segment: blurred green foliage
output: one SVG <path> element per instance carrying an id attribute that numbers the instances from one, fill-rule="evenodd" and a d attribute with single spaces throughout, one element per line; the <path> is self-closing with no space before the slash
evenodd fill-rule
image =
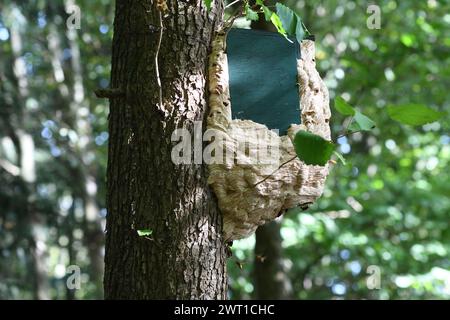
<path id="1" fill-rule="evenodd" d="M 409 127 L 390 120 L 386 110 L 387 105 L 423 104 L 437 111 L 446 111 L 450 104 L 450 2 L 433 0 L 421 1 L 378 0 L 381 10 L 381 29 L 371 30 L 366 26 L 368 1 L 319 0 L 281 1 L 296 10 L 317 40 L 317 65 L 330 90 L 330 99 L 340 96 L 376 121 L 377 129 L 338 139 L 339 151 L 346 156 L 348 165 L 334 165 L 322 198 L 306 212 L 291 212 L 284 217 L 281 231 L 286 267 L 296 298 L 309 299 L 352 298 L 362 299 L 450 298 L 449 161 L 450 157 L 449 116 L 434 123 L 417 127 Z M 98 232 L 104 227 L 105 205 L 105 171 L 107 159 L 107 101 L 94 98 L 93 89 L 109 86 L 113 4 L 110 0 L 75 2 L 81 9 L 81 29 L 69 33 L 66 27 L 65 1 L 30 0 L 26 2 L 5 0 L 0 6 L 0 298 L 102 298 L 102 291 L 97 259 L 102 259 L 103 238 Z M 234 258 L 229 261 L 230 299 L 252 298 L 254 286 L 252 282 L 254 237 L 233 243 Z M 82 274 L 81 290 L 66 289 L 67 267 L 72 264 L 80 266 Z M 380 272 L 380 289 L 368 289 L 369 266 L 375 266 Z M 31 137 L 34 153 L 23 163 L 20 137 Z M 332 120 L 333 136 L 337 137 L 345 126 L 344 117 L 335 112 Z M 35 179 L 28 179 L 24 171 L 31 162 L 35 163 Z M 23 48 L 13 48 L 11 36 L 19 34 Z M 17 71 L 18 64 L 24 66 L 24 74 Z"/>
<path id="2" fill-rule="evenodd" d="M 97 88 L 108 86 L 109 81 L 113 7 L 112 1 L 76 1 L 81 8 L 81 30 L 69 30 L 66 26 L 66 19 L 70 16 L 66 12 L 75 1 L 5 1 L 0 3 L 0 244 L 0 298 L 94 298 L 102 297 L 103 234 L 105 211 L 105 177 L 107 157 L 107 101 L 96 99 L 92 92 Z M 82 273 L 82 289 L 74 291 L 66 289 L 66 280 L 70 274 L 66 272 L 69 265 L 78 265 Z"/>
<path id="3" fill-rule="evenodd" d="M 306 299 L 350 298 L 359 299 L 450 298 L 450 232 L 449 227 L 450 209 L 449 164 L 450 156 L 448 116 L 437 122 L 419 127 L 409 127 L 390 120 L 385 106 L 413 103 L 423 104 L 437 111 L 449 110 L 450 98 L 448 91 L 450 84 L 450 1 L 378 1 L 381 8 L 381 30 L 371 30 L 366 27 L 368 1 L 326 1 L 286 1 L 292 8 L 296 8 L 310 31 L 317 36 L 317 65 L 330 90 L 330 97 L 342 96 L 377 122 L 378 128 L 370 132 L 339 139 L 340 149 L 349 162 L 346 166 L 335 165 L 328 179 L 323 197 L 305 213 L 291 212 L 283 218 L 282 236 L 287 269 L 297 298 Z M 231 287 L 231 298 L 251 297 L 253 245 L 250 240 L 234 243 L 236 258 L 248 261 L 241 270 L 230 261 Z M 370 266 L 376 266 L 380 272 L 380 289 L 370 290 L 367 285 L 371 278 Z M 343 118 L 334 111 L 332 122 L 335 137 L 343 130 Z"/>

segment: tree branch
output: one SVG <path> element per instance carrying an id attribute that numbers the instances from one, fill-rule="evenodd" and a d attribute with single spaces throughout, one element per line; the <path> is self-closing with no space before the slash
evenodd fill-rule
<path id="1" fill-rule="evenodd" d="M 106 89 L 98 89 L 94 91 L 95 94 L 97 98 L 105 98 L 109 99 L 123 97 L 125 96 L 125 91 L 120 88 L 108 88 Z"/>

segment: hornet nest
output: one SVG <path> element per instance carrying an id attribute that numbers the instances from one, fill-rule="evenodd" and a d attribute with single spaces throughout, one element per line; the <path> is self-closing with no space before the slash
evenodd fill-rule
<path id="1" fill-rule="evenodd" d="M 329 122 L 331 114 L 329 106 L 329 93 L 315 66 L 315 42 L 310 40 L 303 40 L 301 44 L 301 58 L 297 60 L 297 66 L 301 106 L 300 125 L 291 125 L 286 136 L 279 136 L 264 125 L 247 120 L 232 119 L 226 48 L 226 32 L 222 30 L 217 33 L 213 43 L 213 48 L 209 60 L 209 112 L 207 120 L 207 133 L 215 137 L 208 147 L 216 151 L 216 160 L 208 164 L 209 173 L 208 182 L 217 196 L 219 208 L 223 215 L 223 229 L 225 242 L 247 237 L 254 233 L 258 226 L 275 219 L 288 209 L 299 206 L 306 207 L 314 202 L 323 192 L 325 181 L 329 171 L 328 165 L 322 166 L 307 165 L 298 159 L 288 162 L 296 155 L 292 141 L 298 129 L 305 130 L 321 136 L 330 141 L 330 131 Z M 257 157 L 262 153 L 265 157 Z M 227 159 L 222 159 L 225 153 Z"/>

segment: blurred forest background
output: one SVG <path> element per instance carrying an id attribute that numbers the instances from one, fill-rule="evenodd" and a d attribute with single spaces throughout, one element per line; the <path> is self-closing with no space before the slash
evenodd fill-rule
<path id="1" fill-rule="evenodd" d="M 233 243 L 234 256 L 229 262 L 229 295 L 231 299 L 264 298 L 318 299 L 383 299 L 450 298 L 450 196 L 449 179 L 450 142 L 448 117 L 434 123 L 419 127 L 404 126 L 389 119 L 385 106 L 416 102 L 444 112 L 450 105 L 450 0 L 407 1 L 391 0 L 376 1 L 381 8 L 381 30 L 371 30 L 366 27 L 368 1 L 329 0 L 325 1 L 280 1 L 298 11 L 311 33 L 316 35 L 318 68 L 330 91 L 330 98 L 341 95 L 377 122 L 378 128 L 371 132 L 339 139 L 340 149 L 347 159 L 347 165 L 337 164 L 332 171 L 323 197 L 306 212 L 293 210 L 281 220 L 259 229 L 256 236 Z M 2 1 L 0 5 L 0 299 L 87 299 L 102 298 L 105 209 L 105 179 L 108 137 L 107 126 L 108 102 L 95 97 L 93 90 L 109 86 L 110 61 L 114 4 L 112 0 Z M 67 8 L 74 4 L 81 8 L 81 30 L 69 30 L 66 26 Z M 82 274 L 80 290 L 69 290 L 66 285 L 70 265 L 80 266 Z M 341 132 L 344 119 L 335 112 L 332 119 L 334 137 Z M 379 275 L 379 286 L 372 280 Z"/>

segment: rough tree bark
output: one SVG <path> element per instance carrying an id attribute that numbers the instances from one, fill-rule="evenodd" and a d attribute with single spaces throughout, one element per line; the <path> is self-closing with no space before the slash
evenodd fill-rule
<path id="1" fill-rule="evenodd" d="M 214 1 L 213 9 L 208 13 L 201 0 L 187 1 L 167 0 L 168 11 L 163 15 L 162 42 L 159 51 L 159 64 L 155 63 L 161 28 L 155 1 L 116 0 L 112 62 L 112 78 L 110 96 L 108 180 L 108 205 L 105 263 L 105 299 L 213 299 L 226 297 L 227 278 L 225 266 L 226 248 L 222 238 L 222 219 L 213 196 L 207 185 L 205 168 L 201 165 L 175 165 L 171 160 L 171 136 L 175 128 L 186 127 L 192 132 L 194 121 L 202 121 L 206 106 L 206 81 L 208 56 L 214 31 L 221 22 L 223 14 L 223 1 Z M 138 229 L 152 229 L 151 237 L 138 237 Z M 162 85 L 162 97 L 157 80 L 157 64 Z"/>

